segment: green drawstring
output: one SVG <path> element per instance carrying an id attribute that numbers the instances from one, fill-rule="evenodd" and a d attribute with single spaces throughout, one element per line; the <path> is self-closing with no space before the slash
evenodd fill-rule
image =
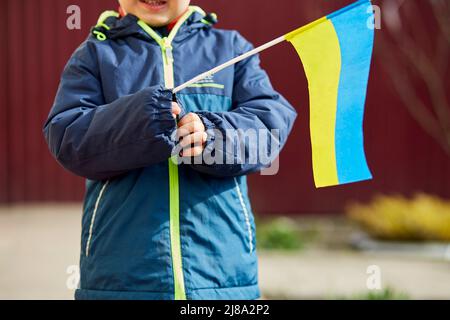
<path id="1" fill-rule="evenodd" d="M 97 30 L 95 30 L 94 29 L 93 34 L 96 36 L 97 40 L 101 41 L 105 41 L 107 38 L 105 34 Z"/>
<path id="2" fill-rule="evenodd" d="M 106 11 L 104 12 L 103 12 L 98 20 L 97 24 L 92 32 L 96 37 L 98 41 L 103 41 L 107 40 L 107 35 L 103 32 L 101 31 L 105 30 L 107 31 L 111 29 L 110 28 L 105 22 L 108 18 L 113 17 L 119 18 L 120 14 L 114 11 Z"/>

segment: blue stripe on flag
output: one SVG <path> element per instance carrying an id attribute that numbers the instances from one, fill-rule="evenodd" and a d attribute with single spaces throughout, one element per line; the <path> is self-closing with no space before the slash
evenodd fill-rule
<path id="1" fill-rule="evenodd" d="M 364 180 L 373 178 L 367 164 L 364 149 L 363 124 L 366 95 L 374 38 L 374 29 L 368 27 L 372 21 L 373 14 L 369 7 L 371 5 L 370 1 L 358 1 L 350 10 L 329 16 L 334 26 L 339 39 L 341 50 L 342 61 L 341 74 L 338 93 L 338 102 L 336 118 L 335 140 L 336 146 L 336 158 L 338 177 L 340 184 Z"/>

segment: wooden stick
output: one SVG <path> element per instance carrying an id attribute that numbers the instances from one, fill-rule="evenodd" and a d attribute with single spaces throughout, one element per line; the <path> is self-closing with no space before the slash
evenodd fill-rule
<path id="1" fill-rule="evenodd" d="M 285 34 L 282 36 L 275 39 L 252 50 L 251 50 L 216 67 L 199 75 L 179 86 L 172 90 L 174 94 L 199 81 L 224 69 L 251 56 L 278 44 L 286 40 Z"/>
<path id="2" fill-rule="evenodd" d="M 300 33 L 304 32 L 321 23 L 328 20 L 328 18 L 335 17 L 359 5 L 366 4 L 371 5 L 370 0 L 359 0 L 329 15 L 308 24 L 289 33 L 275 39 L 252 50 L 228 61 L 210 70 L 199 75 L 179 86 L 172 90 L 174 94 L 180 91 L 193 84 L 228 67 L 249 57 L 289 39 L 293 38 Z"/>

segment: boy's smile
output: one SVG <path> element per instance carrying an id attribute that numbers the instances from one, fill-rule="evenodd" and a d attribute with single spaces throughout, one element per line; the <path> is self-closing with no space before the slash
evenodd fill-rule
<path id="1" fill-rule="evenodd" d="M 152 27 L 161 27 L 169 24 L 183 14 L 187 10 L 191 0 L 119 0 L 122 9 L 128 14 L 133 14 L 145 22 Z"/>

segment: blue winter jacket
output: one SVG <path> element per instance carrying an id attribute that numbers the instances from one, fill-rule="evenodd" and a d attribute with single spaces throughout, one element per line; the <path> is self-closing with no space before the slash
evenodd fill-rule
<path id="1" fill-rule="evenodd" d="M 78 299 L 255 299 L 259 297 L 254 219 L 247 193 L 246 174 L 259 171 L 266 165 L 261 163 L 195 164 L 176 164 L 169 160 L 176 143 L 172 138 L 177 126 L 171 114 L 172 88 L 252 48 L 238 32 L 214 29 L 215 15 L 206 15 L 199 7 L 191 7 L 166 37 L 131 15 L 121 18 L 114 11 L 103 14 L 91 35 L 74 53 L 64 70 L 54 104 L 44 128 L 45 137 L 52 153 L 59 163 L 74 174 L 87 178 L 87 184 L 83 212 L 80 263 L 80 285 L 74 296 Z M 208 130 L 250 129 L 279 130 L 278 143 L 283 147 L 297 114 L 287 101 L 273 89 L 266 74 L 260 67 L 258 57 L 254 56 L 181 91 L 176 97 L 186 112 L 197 112 Z M 244 152 L 251 147 L 244 141 L 234 141 L 243 144 Z"/>

